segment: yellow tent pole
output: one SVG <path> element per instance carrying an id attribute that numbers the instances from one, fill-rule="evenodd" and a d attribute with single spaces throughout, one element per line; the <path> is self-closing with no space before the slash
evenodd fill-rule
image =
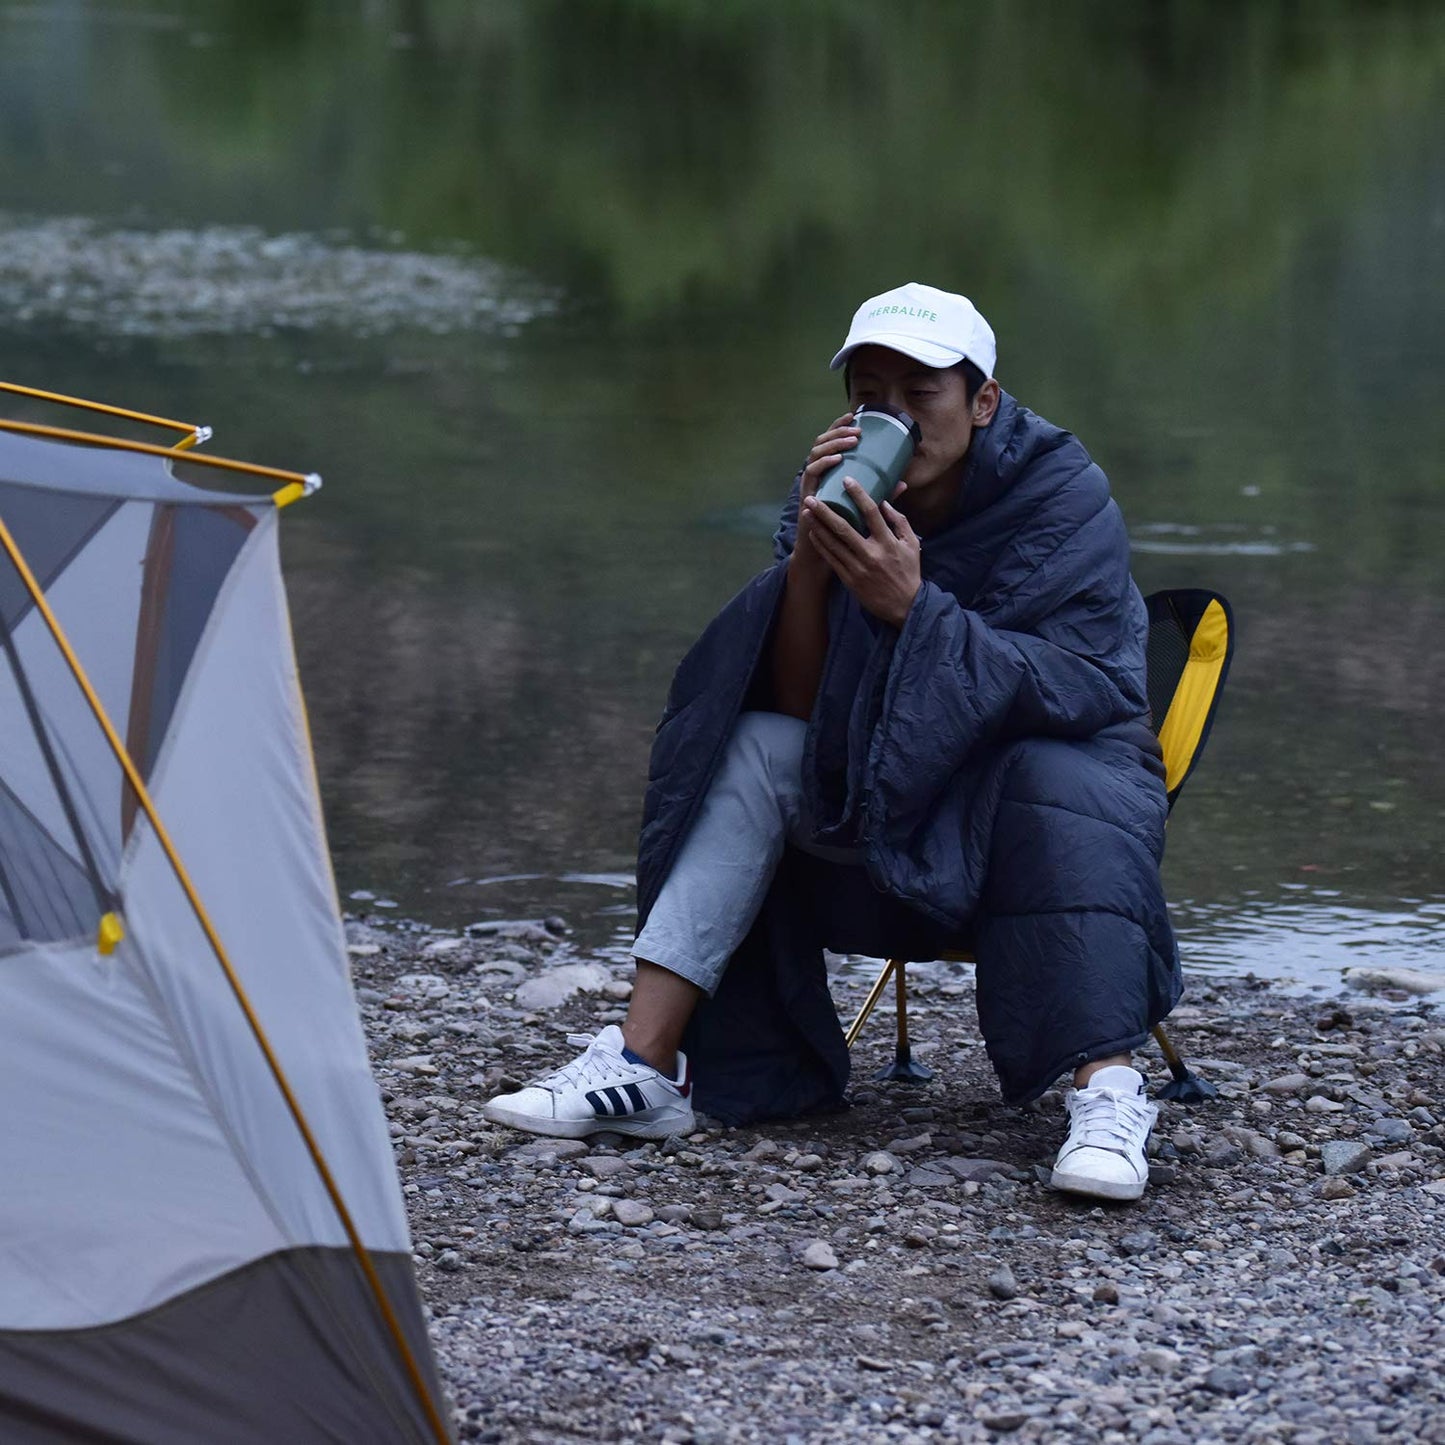
<path id="1" fill-rule="evenodd" d="M 58 427 L 0 419 L 0 429 L 43 438 L 141 453 L 174 460 L 177 449 Z M 290 486 L 300 486 L 307 496 L 321 486 L 321 478 L 314 473 L 305 474 L 212 455 L 187 453 L 184 459 L 189 464 L 203 465 L 279 481 Z"/>
<path id="2" fill-rule="evenodd" d="M 0 381 L 0 391 L 57 404 L 117 417 L 184 433 L 190 434 L 172 449 L 179 450 L 189 448 L 210 438 L 211 428 L 120 407 L 13 383 Z"/>
<path id="3" fill-rule="evenodd" d="M 5 522 L 0 517 L 0 543 L 18 573 L 87 702 L 157 838 L 221 968 L 277 1086 L 358 1261 L 439 1445 L 451 1445 L 451 1438 L 373 1263 L 317 1140 L 215 928 L 157 812 L 145 784 Z"/>

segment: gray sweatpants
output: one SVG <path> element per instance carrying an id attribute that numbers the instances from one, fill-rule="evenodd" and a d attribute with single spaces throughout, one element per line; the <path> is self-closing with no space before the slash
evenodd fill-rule
<path id="1" fill-rule="evenodd" d="M 759 914 L 786 842 L 834 862 L 858 862 L 857 852 L 813 846 L 803 800 L 801 770 L 806 724 L 796 718 L 769 712 L 746 712 L 739 717 L 722 762 L 632 952 L 635 956 L 668 969 L 713 995 L 727 965 Z"/>

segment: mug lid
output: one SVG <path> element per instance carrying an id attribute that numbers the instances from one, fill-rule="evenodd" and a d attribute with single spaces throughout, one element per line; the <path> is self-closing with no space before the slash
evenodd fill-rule
<path id="1" fill-rule="evenodd" d="M 881 403 L 864 403 L 856 407 L 853 414 L 855 425 L 861 414 L 866 413 L 884 418 L 908 435 L 915 450 L 921 441 L 921 431 L 917 424 L 906 411 L 893 408 Z"/>

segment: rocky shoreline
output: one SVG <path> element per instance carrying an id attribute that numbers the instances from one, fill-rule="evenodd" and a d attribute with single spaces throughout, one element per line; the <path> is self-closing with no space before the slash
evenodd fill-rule
<path id="1" fill-rule="evenodd" d="M 891 1054 L 892 1015 L 881 1006 L 857 1050 L 852 1108 L 836 1115 L 740 1130 L 709 1126 L 665 1145 L 539 1140 L 488 1125 L 479 1112 L 488 1096 L 569 1058 L 567 1035 L 622 1018 L 630 968 L 582 955 L 559 920 L 485 923 L 458 934 L 368 915 L 347 923 L 357 991 L 398 1157 L 435 1344 L 462 1440 L 687 1442 L 868 1440 L 1235 1441 L 1358 1445 L 1383 1438 L 1445 1442 L 1445 994 L 1355 993 L 1325 999 L 1246 981 L 1195 980 L 1172 1025 L 1181 1050 L 1223 1097 L 1197 1109 L 1166 1103 L 1153 1139 L 1153 1184 L 1141 1204 L 1109 1208 L 1055 1194 L 1042 1183 L 1065 1127 L 1058 1093 L 1023 1111 L 1001 1105 L 976 1030 L 970 968 L 939 963 L 911 969 L 914 1050 L 937 1074 L 925 1087 L 870 1082 Z M 841 1013 L 855 1011 L 875 966 L 840 958 L 832 975 Z M 1168 1076 L 1153 1048 L 1142 1060 L 1156 1086 Z"/>

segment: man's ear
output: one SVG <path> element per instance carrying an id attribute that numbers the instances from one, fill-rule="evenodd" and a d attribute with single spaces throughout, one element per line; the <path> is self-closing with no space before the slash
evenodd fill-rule
<path id="1" fill-rule="evenodd" d="M 993 419 L 1000 401 L 1000 389 L 996 380 L 990 377 L 980 387 L 975 396 L 972 407 L 972 418 L 974 426 L 987 426 Z"/>

